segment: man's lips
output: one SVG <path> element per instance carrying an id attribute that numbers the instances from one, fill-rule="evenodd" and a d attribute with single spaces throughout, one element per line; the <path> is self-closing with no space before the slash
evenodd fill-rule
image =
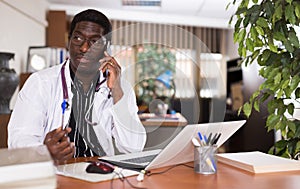
<path id="1" fill-rule="evenodd" d="M 90 61 L 87 57 L 83 56 L 77 56 L 77 58 L 75 59 L 77 59 L 79 63 L 89 63 Z"/>
<path id="2" fill-rule="evenodd" d="M 79 63 L 77 63 L 79 67 L 87 67 L 92 66 L 92 67 L 96 66 L 100 66 L 100 63 L 96 60 L 95 60 L 91 57 L 89 57 L 85 55 L 83 56 L 79 55 L 76 57 L 76 61 Z"/>

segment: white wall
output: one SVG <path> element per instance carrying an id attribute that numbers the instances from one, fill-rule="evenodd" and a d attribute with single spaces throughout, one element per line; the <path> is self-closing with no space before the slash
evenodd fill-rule
<path id="1" fill-rule="evenodd" d="M 48 4 L 46 0 L 0 0 L 0 27 L 1 25 L 0 34 L 0 52 L 11 52 L 16 54 L 14 60 L 10 61 L 10 68 L 14 68 L 18 75 L 26 70 L 27 51 L 29 46 L 44 46 L 46 39 L 46 28 L 47 26 L 46 15 Z M 11 110 L 15 103 L 16 95 L 19 89 L 17 89 L 10 103 Z"/>

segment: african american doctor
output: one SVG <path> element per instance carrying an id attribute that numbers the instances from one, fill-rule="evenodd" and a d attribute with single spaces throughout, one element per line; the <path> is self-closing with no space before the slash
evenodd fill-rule
<path id="1" fill-rule="evenodd" d="M 107 52 L 110 44 L 112 27 L 107 17 L 97 10 L 89 9 L 76 14 L 71 23 L 68 44 L 69 58 L 63 63 L 32 74 L 28 79 L 19 93 L 8 126 L 8 148 L 15 148 L 42 145 L 46 145 L 53 159 L 59 163 L 74 157 L 106 156 L 115 155 L 115 147 L 122 153 L 142 151 L 146 141 L 146 132 L 137 115 L 138 110 L 133 89 L 121 76 L 121 68 L 116 59 Z"/>

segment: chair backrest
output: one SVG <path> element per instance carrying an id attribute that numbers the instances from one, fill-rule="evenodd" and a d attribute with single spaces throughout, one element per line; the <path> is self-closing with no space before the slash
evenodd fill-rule
<path id="1" fill-rule="evenodd" d="M 0 114 L 0 148 L 7 148 L 7 126 L 10 118 L 10 114 Z"/>

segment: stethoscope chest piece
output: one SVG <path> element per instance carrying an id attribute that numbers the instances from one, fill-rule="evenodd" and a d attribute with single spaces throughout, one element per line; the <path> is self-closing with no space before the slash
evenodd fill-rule
<path id="1" fill-rule="evenodd" d="M 64 99 L 61 105 L 63 113 L 64 113 L 66 109 L 69 109 L 69 104 L 67 100 L 65 99 Z"/>

